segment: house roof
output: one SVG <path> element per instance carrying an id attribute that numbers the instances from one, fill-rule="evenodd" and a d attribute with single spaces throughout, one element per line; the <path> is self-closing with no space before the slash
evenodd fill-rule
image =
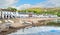
<path id="1" fill-rule="evenodd" d="M 10 11 L 12 10 L 4 9 L 0 9 L 0 11 Z"/>

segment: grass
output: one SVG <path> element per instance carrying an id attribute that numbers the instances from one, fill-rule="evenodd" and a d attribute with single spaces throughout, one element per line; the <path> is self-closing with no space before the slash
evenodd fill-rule
<path id="1" fill-rule="evenodd" d="M 60 26 L 60 23 L 52 22 L 47 23 L 48 26 Z"/>

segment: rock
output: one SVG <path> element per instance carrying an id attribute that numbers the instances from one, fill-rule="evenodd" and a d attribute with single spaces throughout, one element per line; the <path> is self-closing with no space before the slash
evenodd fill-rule
<path id="1" fill-rule="evenodd" d="M 19 21 L 20 25 L 21 24 L 25 23 L 23 21 Z"/>
<path id="2" fill-rule="evenodd" d="M 10 27 L 14 28 L 18 28 L 24 25 L 21 24 L 19 23 L 12 23 Z"/>
<path id="3" fill-rule="evenodd" d="M 32 22 L 24 21 L 23 25 L 28 25 L 32 24 Z"/>
<path id="4" fill-rule="evenodd" d="M 14 21 L 10 20 L 8 20 L 9 22 L 14 23 Z"/>
<path id="5" fill-rule="evenodd" d="M 0 31 L 8 31 L 9 27 L 10 26 L 6 26 L 6 24 L 2 24 L 0 27 Z"/>
<path id="6" fill-rule="evenodd" d="M 5 22 L 8 22 L 8 20 L 5 20 Z"/>
<path id="7" fill-rule="evenodd" d="M 39 22 L 37 21 L 31 21 L 35 24 Z"/>
<path id="8" fill-rule="evenodd" d="M 3 22 L 1 21 L 0 21 L 1 24 Z"/>

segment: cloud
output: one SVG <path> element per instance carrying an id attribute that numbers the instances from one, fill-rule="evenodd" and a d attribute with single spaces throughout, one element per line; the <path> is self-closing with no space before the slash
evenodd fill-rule
<path id="1" fill-rule="evenodd" d="M 24 9 L 31 8 L 38 7 L 42 8 L 40 7 L 45 8 L 57 7 L 60 7 L 60 0 L 47 0 L 39 3 L 33 4 L 35 5 L 29 4 L 23 4 L 17 7 L 15 6 L 15 2 L 16 3 L 20 0 L 0 0 L 0 8 L 9 7 L 9 6 L 17 8 L 18 9 Z"/>
<path id="2" fill-rule="evenodd" d="M 24 4 L 17 7 L 19 9 L 24 9 L 31 8 L 32 5 L 28 4 Z"/>
<path id="3" fill-rule="evenodd" d="M 17 2 L 19 0 L 0 0 L 0 8 L 2 8 L 6 7 L 11 6 Z"/>
<path id="4" fill-rule="evenodd" d="M 52 7 L 60 7 L 60 0 L 47 0 L 47 1 L 39 3 L 36 5 L 43 7 L 49 7 L 47 8 Z"/>
<path id="5" fill-rule="evenodd" d="M 26 4 L 24 4 L 17 7 L 19 9 L 24 9 L 36 7 L 38 7 L 42 8 L 40 7 L 45 8 L 49 8 L 56 7 L 60 7 L 60 0 L 48 0 L 38 3 L 34 4 L 36 5 Z"/>

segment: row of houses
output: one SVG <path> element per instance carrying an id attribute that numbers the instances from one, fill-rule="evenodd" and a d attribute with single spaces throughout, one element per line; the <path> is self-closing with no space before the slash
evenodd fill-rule
<path id="1" fill-rule="evenodd" d="M 9 10 L 5 9 L 0 9 L 0 18 L 16 18 L 27 17 L 28 16 L 29 17 L 30 16 L 31 18 L 32 14 L 30 13 L 25 13 L 17 12 L 13 12 Z"/>
<path id="2" fill-rule="evenodd" d="M 12 12 L 8 10 L 4 9 L 0 9 L 0 18 L 22 18 L 33 17 L 45 18 L 49 18 L 58 17 L 57 15 L 53 15 L 49 14 L 45 15 L 47 14 L 40 14 L 38 15 L 30 12 L 30 13 L 18 12 Z"/>

